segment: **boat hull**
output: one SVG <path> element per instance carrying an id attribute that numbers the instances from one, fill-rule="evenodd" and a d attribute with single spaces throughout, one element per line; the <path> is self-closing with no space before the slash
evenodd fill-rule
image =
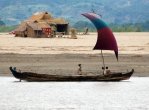
<path id="1" fill-rule="evenodd" d="M 29 72 L 18 72 L 14 69 L 11 67 L 10 66 L 10 70 L 14 77 L 20 80 L 33 81 L 116 81 L 127 80 L 131 77 L 134 72 L 133 68 L 130 72 L 124 73 L 112 73 L 108 75 L 57 75 L 41 74 Z"/>

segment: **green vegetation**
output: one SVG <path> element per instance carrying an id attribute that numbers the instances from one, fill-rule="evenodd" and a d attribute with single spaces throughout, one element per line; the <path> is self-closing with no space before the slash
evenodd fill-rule
<path id="1" fill-rule="evenodd" d="M 113 30 L 111 31 L 118 32 L 149 32 L 149 21 L 145 21 L 147 22 L 139 23 L 135 23 L 119 24 L 115 24 L 113 23 L 109 24 L 109 27 Z M 83 21 L 81 20 L 77 22 L 71 27 L 73 27 L 77 29 L 77 31 L 82 32 L 84 31 L 85 27 L 88 27 L 90 32 L 96 32 L 96 29 L 92 23 L 88 21 Z M 18 26 L 16 25 L 10 26 L 0 25 L 0 32 L 11 32 L 13 30 Z"/>
<path id="2" fill-rule="evenodd" d="M 115 32 L 139 32 L 143 31 L 141 26 L 140 25 L 130 24 L 125 24 L 119 25 L 115 24 L 111 24 L 109 25 L 111 29 Z"/>
<path id="3" fill-rule="evenodd" d="M 17 26 L 16 25 L 14 26 L 0 26 L 0 32 L 10 32 L 14 30 Z"/>
<path id="4" fill-rule="evenodd" d="M 149 21 L 145 21 L 147 22 L 139 23 L 134 23 L 120 24 L 113 24 L 115 23 L 109 24 L 109 27 L 113 30 L 111 31 L 118 32 L 149 32 Z M 84 28 L 87 27 L 88 27 L 90 32 L 95 32 L 96 30 L 92 23 L 84 21 L 80 21 L 76 22 L 73 26 L 75 28 L 79 31 L 82 31 L 80 32 L 84 31 Z"/>
<path id="5" fill-rule="evenodd" d="M 16 28 L 16 24 L 15 26 L 6 26 L 4 22 L 1 20 L 0 21 L 0 32 L 10 32 Z"/>

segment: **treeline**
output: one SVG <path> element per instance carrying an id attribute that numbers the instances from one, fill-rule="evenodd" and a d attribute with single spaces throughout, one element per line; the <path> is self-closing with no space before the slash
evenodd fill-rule
<path id="1" fill-rule="evenodd" d="M 109 24 L 109 27 L 113 30 L 111 31 L 118 32 L 149 32 L 149 21 L 145 21 L 147 22 L 139 23 L 134 23 L 120 24 L 115 24 L 113 23 Z M 92 23 L 85 21 L 79 21 L 72 26 L 77 29 L 79 31 L 84 31 L 84 28 L 87 27 L 89 28 L 89 31 L 94 32 L 96 31 L 96 29 Z"/>
<path id="2" fill-rule="evenodd" d="M 4 22 L 0 19 L 0 32 L 10 32 L 16 28 L 16 26 L 6 26 Z"/>
<path id="3" fill-rule="evenodd" d="M 145 21 L 147 22 L 139 23 L 135 23 L 121 24 L 111 24 L 109 25 L 111 29 L 115 32 L 149 32 L 149 21 Z"/>
<path id="4" fill-rule="evenodd" d="M 145 21 L 147 22 L 139 23 L 135 23 L 119 24 L 115 24 L 113 23 L 109 24 L 109 27 L 113 30 L 111 31 L 118 32 L 149 32 L 149 21 Z M 85 21 L 80 21 L 76 22 L 73 26 L 70 27 L 73 27 L 77 29 L 77 31 L 83 32 L 87 26 L 90 32 L 96 32 L 96 28 L 95 27 L 91 22 Z M 10 32 L 14 30 L 17 26 L 18 25 L 11 26 L 7 26 L 2 22 L 0 22 L 0 32 Z"/>
<path id="5" fill-rule="evenodd" d="M 16 25 L 14 26 L 0 26 L 0 32 L 10 32 L 14 30 L 17 26 Z"/>

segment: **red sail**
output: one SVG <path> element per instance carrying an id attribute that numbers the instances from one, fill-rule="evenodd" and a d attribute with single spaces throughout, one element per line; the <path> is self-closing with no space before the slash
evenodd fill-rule
<path id="1" fill-rule="evenodd" d="M 98 34 L 98 38 L 96 44 L 94 48 L 94 50 L 113 50 L 115 53 L 117 60 L 118 58 L 118 48 L 116 40 L 111 30 L 107 25 L 106 23 L 101 20 L 99 16 L 94 13 L 84 13 L 86 14 L 81 14 L 86 17 L 94 24 L 97 29 Z"/>

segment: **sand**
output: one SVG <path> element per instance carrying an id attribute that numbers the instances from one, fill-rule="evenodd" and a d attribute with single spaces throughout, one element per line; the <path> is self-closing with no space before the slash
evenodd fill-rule
<path id="1" fill-rule="evenodd" d="M 81 63 L 84 71 L 94 72 L 95 73 L 101 71 L 102 61 L 100 54 L 100 51 L 96 50 L 96 51 L 92 50 L 96 42 L 97 38 L 97 33 L 91 33 L 88 35 L 77 35 L 78 39 L 70 39 L 66 37 L 70 36 L 64 36 L 65 38 L 27 38 L 15 37 L 7 33 L 0 33 L 0 75 L 6 75 L 10 76 L 9 66 L 15 66 L 19 69 L 23 71 L 29 71 L 42 73 L 55 74 L 76 74 L 78 64 Z M 117 62 L 113 52 L 111 51 L 104 51 L 105 61 L 107 66 L 113 71 L 123 71 L 125 72 L 134 68 L 135 72 L 134 76 L 149 76 L 149 33 L 114 33 L 118 43 L 119 49 L 119 61 Z"/>

